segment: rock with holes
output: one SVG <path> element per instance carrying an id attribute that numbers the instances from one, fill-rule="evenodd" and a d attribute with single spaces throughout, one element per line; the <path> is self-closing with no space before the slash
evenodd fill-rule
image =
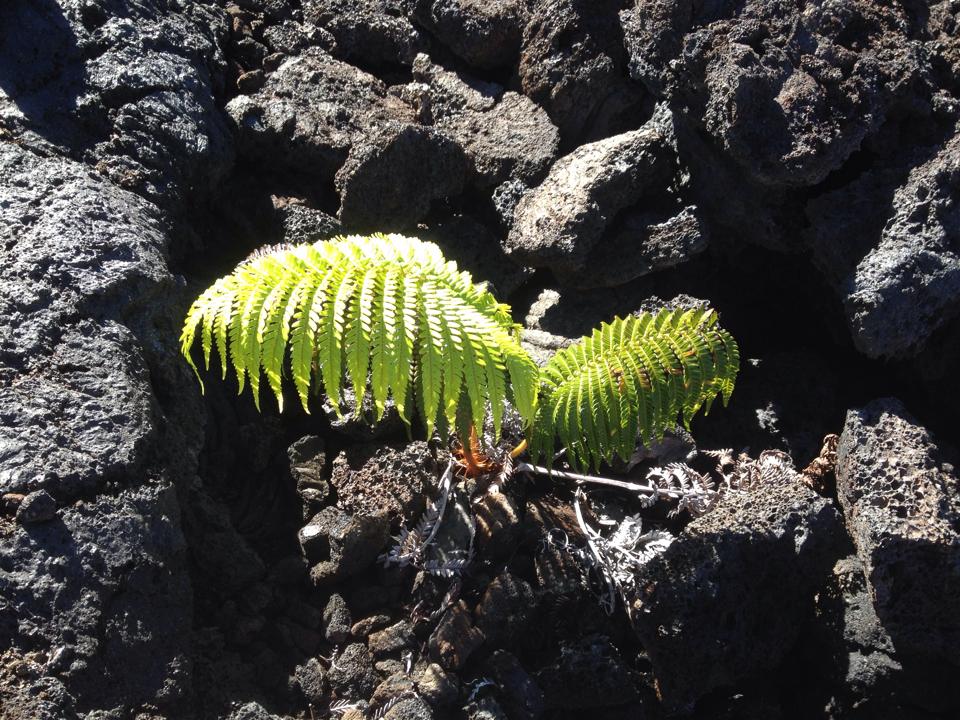
<path id="1" fill-rule="evenodd" d="M 361 572 L 374 562 L 386 543 L 389 531 L 389 522 L 386 515 L 352 515 L 335 506 L 330 506 L 318 513 L 299 531 L 299 540 L 304 555 L 312 564 L 310 576 L 315 585 L 324 586 Z"/>
<path id="2" fill-rule="evenodd" d="M 960 639 L 960 482 L 953 467 L 944 463 L 931 436 L 896 399 L 884 397 L 848 414 L 838 449 L 837 488 L 848 531 L 854 541 L 879 619 L 901 655 L 960 664 L 956 652 Z"/>
<path id="3" fill-rule="evenodd" d="M 307 22 L 330 33 L 336 42 L 332 53 L 345 60 L 364 67 L 383 68 L 400 65 L 409 66 L 418 52 L 424 49 L 425 41 L 420 32 L 412 23 L 403 0 L 306 0 L 303 5 L 304 18 Z"/>
<path id="4" fill-rule="evenodd" d="M 27 494 L 17 508 L 16 517 L 17 521 L 25 525 L 47 521 L 55 517 L 57 508 L 56 501 L 46 490 L 40 490 Z"/>
<path id="5" fill-rule="evenodd" d="M 637 127 L 637 117 L 643 115 L 645 95 L 643 88 L 627 79 L 625 54 L 621 43 L 617 12 L 623 4 L 620 0 L 602 0 L 587 3 L 576 0 L 535 0 L 531 5 L 529 20 L 524 29 L 518 73 L 523 93 L 545 109 L 559 129 L 566 149 L 581 142 L 599 139 Z"/>
<path id="6" fill-rule="evenodd" d="M 545 267 L 564 275 L 575 275 L 585 267 L 591 252 L 600 242 L 617 213 L 639 201 L 645 192 L 666 182 L 672 174 L 674 154 L 669 141 L 653 123 L 642 128 L 582 146 L 557 161 L 542 184 L 523 195 L 514 211 L 513 224 L 505 244 L 508 254 L 519 262 L 536 267 Z"/>
<path id="7" fill-rule="evenodd" d="M 691 707 L 697 699 L 720 687 L 732 686 L 775 668 L 799 636 L 804 621 L 812 617 L 814 596 L 846 544 L 841 519 L 830 501 L 813 493 L 788 473 L 777 473 L 746 491 L 726 493 L 711 512 L 693 521 L 676 541 L 637 572 L 628 606 L 629 620 L 648 653 L 665 707 L 677 710 Z"/>
<path id="8" fill-rule="evenodd" d="M 545 707 L 543 692 L 515 656 L 503 650 L 496 650 L 486 661 L 484 669 L 486 675 L 495 682 L 499 692 L 498 700 L 510 717 L 520 720 L 536 720 L 543 715 Z"/>
<path id="9" fill-rule="evenodd" d="M 390 122 L 370 133 L 361 144 L 355 144 L 335 180 L 341 202 L 337 217 L 349 229 L 368 232 L 403 230 L 425 217 L 433 201 L 458 195 L 463 191 L 469 170 L 469 161 L 460 145 L 444 134 L 432 128 L 397 122 Z"/>
<path id="10" fill-rule="evenodd" d="M 335 58 L 318 48 L 310 48 L 301 55 L 288 60 L 269 76 L 264 87 L 253 95 L 236 97 L 227 104 L 227 112 L 236 132 L 240 153 L 249 160 L 328 183 L 344 163 L 352 147 L 390 122 L 412 120 L 412 109 L 400 100 L 388 94 L 385 85 L 373 76 Z"/>
<path id="11" fill-rule="evenodd" d="M 298 199 L 272 196 L 271 199 L 274 210 L 275 233 L 278 242 L 293 244 L 313 243 L 342 234 L 342 227 L 336 218 Z"/>
<path id="12" fill-rule="evenodd" d="M 231 167 L 232 153 L 228 132 L 214 98 L 224 92 L 226 64 L 220 50 L 227 30 L 224 14 L 209 3 L 183 3 L 173 7 L 163 0 L 146 0 L 124 8 L 111 0 L 81 2 L 4 3 L 0 11 L 0 133 L 40 152 L 82 158 L 117 185 L 136 192 L 167 208 L 178 209 L 186 198 L 210 193 Z"/>
<path id="13" fill-rule="evenodd" d="M 883 5 L 861 0 L 798 5 L 788 0 L 758 0 L 724 5 L 656 0 L 652 2 L 637 1 L 621 13 L 624 38 L 630 54 L 630 73 L 658 95 L 668 97 L 688 122 L 710 136 L 753 179 L 765 185 L 797 187 L 816 184 L 842 165 L 899 102 L 922 101 L 932 70 L 921 47 L 916 20 L 905 6 Z"/>
<path id="14" fill-rule="evenodd" d="M 474 612 L 476 625 L 493 647 L 509 649 L 520 647 L 524 637 L 524 629 L 535 620 L 536 597 L 532 588 L 526 581 L 509 572 L 504 572 L 493 580 L 488 586 Z"/>
<path id="15" fill-rule="evenodd" d="M 437 37 L 439 41 L 470 66 L 483 70 L 493 70 L 513 67 L 519 51 L 527 13 L 526 2 L 518 0 L 416 0 L 415 18 Z"/>
<path id="16" fill-rule="evenodd" d="M 372 654 L 376 657 L 380 657 L 393 653 L 398 653 L 406 649 L 413 648 L 416 644 L 413 624 L 408 620 L 402 620 L 384 629 L 373 633 L 368 637 L 368 646 Z"/>
<path id="17" fill-rule="evenodd" d="M 436 490 L 438 469 L 426 443 L 421 440 L 409 444 L 384 446 L 370 445 L 357 445 L 340 452 L 333 464 L 331 483 L 336 490 L 341 506 L 351 512 L 373 515 L 386 514 L 391 521 L 399 520 L 408 525 L 416 520 L 423 512 L 429 497 Z"/>
<path id="18" fill-rule="evenodd" d="M 361 699 L 369 697 L 375 688 L 376 677 L 371 656 L 364 645 L 360 643 L 349 644 L 341 653 L 336 654 L 326 675 L 328 683 L 338 696 L 353 699 Z"/>
<path id="19" fill-rule="evenodd" d="M 345 600 L 341 595 L 334 593 L 330 597 L 323 611 L 322 617 L 325 637 L 327 641 L 335 645 L 343 644 L 351 635 L 351 626 L 352 616 Z"/>
<path id="20" fill-rule="evenodd" d="M 626 663 L 608 637 L 600 635 L 592 635 L 562 645 L 559 658 L 552 664 L 539 670 L 532 678 L 543 692 L 545 709 L 550 710 L 588 709 L 620 706 L 635 700 L 638 696 L 636 679 Z"/>
<path id="21" fill-rule="evenodd" d="M 418 696 L 414 695 L 409 697 L 405 697 L 390 706 L 388 710 L 381 716 L 383 720 L 433 720 L 434 715 L 432 710 L 425 700 Z"/>

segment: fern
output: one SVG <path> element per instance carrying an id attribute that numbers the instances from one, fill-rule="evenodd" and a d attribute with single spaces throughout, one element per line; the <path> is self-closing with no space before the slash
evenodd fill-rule
<path id="1" fill-rule="evenodd" d="M 349 382 L 356 392 L 358 414 L 362 407 L 361 397 L 369 390 L 379 420 L 391 395 L 403 420 L 409 425 L 416 406 L 429 434 L 442 419 L 466 436 L 470 421 L 481 427 L 489 406 L 498 436 L 505 401 L 510 400 L 528 424 L 536 414 L 538 368 L 520 346 L 508 306 L 499 303 L 430 243 L 395 235 L 340 237 L 310 245 L 275 247 L 258 253 L 205 291 L 189 309 L 180 340 L 183 354 L 196 372 L 191 350 L 199 334 L 204 367 L 209 369 L 213 349 L 217 350 L 224 379 L 231 364 L 241 393 L 247 382 L 259 410 L 260 377 L 264 377 L 282 412 L 285 367 L 306 412 L 311 388 L 321 386 L 338 414 L 342 387 Z"/>
<path id="2" fill-rule="evenodd" d="M 558 352 L 541 372 L 539 410 L 531 432 L 531 451 L 534 457 L 553 457 L 555 439 L 559 437 L 572 465 L 598 467 L 601 461 L 610 461 L 614 455 L 629 459 L 638 435 L 647 446 L 680 418 L 686 426 L 702 406 L 707 412 L 718 394 L 726 405 L 733 390 L 739 366 L 739 348 L 730 334 L 718 326 L 716 313 L 710 310 L 689 310 L 663 310 L 655 315 L 646 313 L 606 323 L 578 343 Z"/>

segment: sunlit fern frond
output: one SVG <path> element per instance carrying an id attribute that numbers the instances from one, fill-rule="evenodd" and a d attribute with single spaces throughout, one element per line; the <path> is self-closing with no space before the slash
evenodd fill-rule
<path id="1" fill-rule="evenodd" d="M 531 433 L 531 450 L 534 457 L 552 458 L 557 437 L 568 451 L 568 458 L 575 467 L 596 466 L 616 455 L 628 459 L 634 450 L 638 435 L 647 446 L 653 438 L 661 439 L 665 430 L 681 418 L 685 425 L 702 406 L 706 412 L 719 394 L 727 404 L 739 369 L 739 350 L 732 336 L 718 326 L 716 312 L 704 309 L 686 310 L 663 310 L 656 314 L 645 313 L 605 323 L 575 344 L 558 352 L 542 369 L 539 408 Z"/>
<path id="2" fill-rule="evenodd" d="M 466 435 L 470 422 L 481 428 L 489 405 L 495 429 L 499 433 L 505 399 L 510 401 L 528 424 L 535 417 L 539 370 L 522 348 L 509 309 L 444 258 L 437 245 L 404 236 L 381 235 L 338 237 L 308 245 L 278 247 L 258 253 L 207 289 L 188 310 L 181 337 L 181 351 L 196 371 L 190 351 L 199 335 L 204 365 L 208 370 L 214 348 L 220 359 L 224 379 L 231 364 L 241 391 L 248 382 L 258 408 L 260 381 L 264 376 L 282 411 L 284 375 L 288 374 L 306 411 L 311 386 L 321 387 L 338 413 L 342 386 L 348 382 L 356 392 L 358 414 L 365 391 L 371 394 L 379 420 L 391 396 L 405 423 L 418 411 L 430 435 L 441 418 Z"/>

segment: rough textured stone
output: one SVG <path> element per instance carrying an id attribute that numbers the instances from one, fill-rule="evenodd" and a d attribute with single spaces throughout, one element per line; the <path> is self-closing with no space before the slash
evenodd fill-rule
<path id="1" fill-rule="evenodd" d="M 371 695 L 375 687 L 375 673 L 371 656 L 364 645 L 359 643 L 349 644 L 337 657 L 335 661 L 327 672 L 327 679 L 331 687 L 337 692 L 338 696 L 354 699 L 364 699 Z"/>
<path id="2" fill-rule="evenodd" d="M 521 0 L 417 0 L 415 17 L 451 51 L 470 65 L 481 70 L 490 70 L 513 66 L 516 61 L 527 14 L 526 3 Z"/>
<path id="3" fill-rule="evenodd" d="M 224 17 L 211 2 L 170 3 L 165 0 L 145 0 L 132 6 L 117 0 L 91 0 L 84 2 L 4 3 L 0 11 L 0 135 L 8 134 L 27 147 L 83 159 L 119 186 L 146 196 L 165 207 L 175 207 L 189 196 L 210 192 L 232 164 L 227 129 L 213 97 L 223 92 L 225 64 L 218 46 L 227 31 Z"/>
<path id="4" fill-rule="evenodd" d="M 710 513 L 695 520 L 667 550 L 646 565 L 636 581 L 637 594 L 628 607 L 631 622 L 649 655 L 664 705 L 676 709 L 687 707 L 716 688 L 733 685 L 776 666 L 799 635 L 804 620 L 812 614 L 814 594 L 843 549 L 843 528 L 833 504 L 799 483 L 780 478 L 743 493 L 727 493 Z"/>
<path id="5" fill-rule="evenodd" d="M 385 85 L 373 76 L 334 58 L 318 48 L 310 48 L 302 55 L 288 60 L 275 72 L 269 76 L 263 89 L 254 95 L 237 97 L 228 103 L 227 111 L 235 129 L 241 154 L 274 170 L 286 170 L 329 182 L 344 163 L 351 148 L 379 128 L 391 121 L 412 119 L 412 110 L 397 98 L 387 94 Z"/>
<path id="6" fill-rule="evenodd" d="M 899 653 L 958 664 L 956 649 L 960 640 L 960 484 L 953 468 L 944 464 L 929 433 L 911 416 L 897 399 L 877 399 L 861 409 L 849 411 L 838 449 L 837 488 L 849 532 L 855 543 L 878 615 Z"/>
<path id="7" fill-rule="evenodd" d="M 338 594 L 334 593 L 330 597 L 323 611 L 323 618 L 324 636 L 331 643 L 338 645 L 346 641 L 351 635 L 352 616 L 344 598 Z"/>
<path id="8" fill-rule="evenodd" d="M 389 523 L 385 515 L 351 515 L 336 507 L 328 507 L 313 517 L 310 522 L 300 530 L 299 539 L 305 556 L 313 563 L 310 573 L 311 578 L 317 585 L 324 585 L 354 575 L 370 566 L 376 559 L 388 539 Z"/>
<path id="9" fill-rule="evenodd" d="M 308 703 L 321 703 L 325 698 L 327 689 L 326 676 L 326 671 L 322 664 L 315 658 L 310 658 L 304 664 L 297 667 L 295 671 L 296 683 Z"/>
<path id="10" fill-rule="evenodd" d="M 463 191 L 469 168 L 468 160 L 461 147 L 445 135 L 430 128 L 394 122 L 389 123 L 365 138 L 364 143 L 354 145 L 344 165 L 336 174 L 336 184 L 342 198 L 338 216 L 342 223 L 351 230 L 378 231 L 403 230 L 425 217 L 434 200 L 458 195 Z"/>
<path id="11" fill-rule="evenodd" d="M 18 522 L 25 525 L 48 521 L 56 515 L 56 500 L 44 489 L 27 494 L 17 508 L 16 517 Z"/>
<path id="12" fill-rule="evenodd" d="M 916 24 L 911 12 L 902 6 L 883 6 L 860 0 L 802 5 L 785 0 L 758 0 L 728 4 L 644 0 L 621 12 L 625 41 L 631 57 L 630 73 L 660 96 L 670 98 L 675 107 L 682 107 L 686 118 L 714 138 L 747 174 L 765 185 L 802 186 L 815 184 L 842 165 L 868 134 L 878 128 L 890 108 L 916 87 L 922 87 L 919 44 L 913 40 Z"/>
<path id="13" fill-rule="evenodd" d="M 289 447 L 287 453 L 290 464 L 290 472 L 296 483 L 297 491 L 303 501 L 306 508 L 312 508 L 317 511 L 330 494 L 330 484 L 324 477 L 326 466 L 325 442 L 320 436 L 305 436 Z"/>
<path id="14" fill-rule="evenodd" d="M 536 605 L 536 598 L 530 585 L 524 580 L 507 572 L 498 576 L 489 584 L 474 613 L 476 626 L 484 635 L 492 647 L 508 649 L 517 647 L 523 635 L 524 629 L 533 618 Z"/>
<path id="15" fill-rule="evenodd" d="M 399 65 L 411 65 L 417 53 L 424 49 L 425 42 L 420 33 L 411 23 L 406 0 L 306 0 L 303 7 L 305 20 L 329 32 L 335 39 L 334 54 L 358 66 L 378 68 Z"/>
<path id="16" fill-rule="evenodd" d="M 371 634 L 368 640 L 368 646 L 372 654 L 376 657 L 398 652 L 404 649 L 411 648 L 416 644 L 416 638 L 413 631 L 413 624 L 407 620 L 402 620 L 392 626 Z"/>
<path id="17" fill-rule="evenodd" d="M 391 706 L 383 716 L 383 720 L 432 720 L 434 715 L 430 707 L 423 699 L 418 696 L 413 696 L 401 700 L 395 704 Z"/>
<path id="18" fill-rule="evenodd" d="M 568 274 L 578 273 L 593 247 L 597 246 L 616 213 L 638 201 L 649 187 L 658 185 L 669 177 L 671 153 L 661 134 L 653 126 L 640 129 L 582 146 L 554 164 L 545 180 L 537 187 L 523 195 L 514 212 L 514 222 L 505 245 L 508 254 L 524 264 L 548 268 Z"/>
<path id="19" fill-rule="evenodd" d="M 277 242 L 295 244 L 311 243 L 328 239 L 342 233 L 342 227 L 336 218 L 297 199 L 273 196 L 271 200 L 274 208 Z"/>
<path id="20" fill-rule="evenodd" d="M 532 678 L 513 655 L 503 650 L 496 650 L 485 663 L 485 671 L 496 684 L 500 692 L 500 703 L 510 717 L 520 720 L 536 720 L 544 714 L 544 694 Z"/>
<path id="21" fill-rule="evenodd" d="M 870 357 L 910 357 L 920 350 L 938 328 L 960 313 L 960 155 L 960 134 L 960 129 L 944 147 L 910 171 L 906 180 L 896 191 L 878 241 L 859 262 L 843 286 L 844 306 L 856 346 Z"/>
<path id="22" fill-rule="evenodd" d="M 323 400 L 323 410 L 332 430 L 352 440 L 362 442 L 398 440 L 407 435 L 405 427 L 392 397 L 387 399 L 383 416 L 378 421 L 372 395 L 368 392 L 362 396 L 362 408 L 359 417 L 356 412 L 356 395 L 353 387 L 343 388 L 339 404 L 339 413 L 327 395 Z"/>
<path id="23" fill-rule="evenodd" d="M 370 515 L 384 514 L 391 520 L 401 520 L 405 525 L 415 521 L 424 511 L 429 494 L 434 493 L 437 482 L 437 468 L 425 442 L 417 441 L 409 444 L 388 446 L 364 445 L 354 446 L 340 453 L 333 465 L 331 483 L 336 489 L 340 505 L 351 512 Z"/>
<path id="24" fill-rule="evenodd" d="M 621 0 L 535 0 L 531 5 L 530 19 L 524 30 L 518 73 L 523 93 L 545 108 L 560 130 L 565 148 L 569 149 L 579 142 L 599 139 L 637 127 L 637 117 L 643 115 L 644 91 L 626 77 L 626 58 L 619 36 L 617 12 L 622 6 Z"/>

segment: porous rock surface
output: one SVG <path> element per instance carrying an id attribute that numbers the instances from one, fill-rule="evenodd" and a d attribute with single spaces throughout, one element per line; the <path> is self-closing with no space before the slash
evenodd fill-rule
<path id="1" fill-rule="evenodd" d="M 662 699 L 669 709 L 689 709 L 698 698 L 721 686 L 732 685 L 778 664 L 799 635 L 804 620 L 812 614 L 816 579 L 831 568 L 844 544 L 840 515 L 829 501 L 789 478 L 781 476 L 774 482 L 762 484 L 747 491 L 727 494 L 711 512 L 689 524 L 683 537 L 645 567 L 636 586 L 640 589 L 628 608 L 631 622 L 649 655 Z M 746 645 L 738 638 L 750 637 Z"/>
<path id="2" fill-rule="evenodd" d="M 957 665 L 956 647 L 960 637 L 960 508 L 960 482 L 953 467 L 945 463 L 928 431 L 917 422 L 897 399 L 884 398 L 849 412 L 838 449 L 837 490 L 848 530 L 853 539 L 877 613 L 899 653 L 936 659 Z"/>

